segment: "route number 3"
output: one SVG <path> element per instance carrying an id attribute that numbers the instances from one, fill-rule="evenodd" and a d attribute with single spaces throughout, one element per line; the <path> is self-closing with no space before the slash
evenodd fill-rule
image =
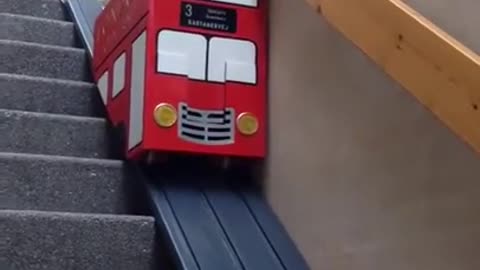
<path id="1" fill-rule="evenodd" d="M 190 17 L 193 15 L 192 5 L 190 4 L 186 4 L 185 7 L 185 16 Z"/>

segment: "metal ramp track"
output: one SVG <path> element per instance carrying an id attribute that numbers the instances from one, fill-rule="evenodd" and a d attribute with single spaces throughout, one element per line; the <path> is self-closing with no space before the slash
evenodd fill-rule
<path id="1" fill-rule="evenodd" d="M 145 171 L 136 166 L 136 174 L 141 176 L 150 200 L 156 221 L 162 232 L 166 233 L 178 264 L 184 269 L 308 269 L 302 257 L 273 212 L 253 184 L 244 181 L 249 176 L 242 176 L 240 172 L 231 172 L 226 174 L 204 171 L 182 172 L 181 168 L 171 168 L 166 171 L 153 173 L 149 176 Z M 228 185 L 224 179 L 228 179 Z"/>
<path id="2" fill-rule="evenodd" d="M 253 186 L 246 184 L 240 172 L 220 173 L 202 170 L 188 173 L 184 168 L 195 169 L 188 166 L 181 168 L 170 167 L 161 171 L 150 168 L 143 168 L 136 164 L 128 163 L 130 173 L 136 182 L 142 185 L 150 203 L 157 227 L 164 239 L 178 269 L 187 270 L 302 270 L 309 269 L 305 261 L 267 203 Z M 91 56 L 93 46 L 92 42 L 93 24 L 95 18 L 102 8 L 96 0 L 63 0 L 74 21 L 82 39 Z M 223 179 L 230 179 L 228 186 Z"/>

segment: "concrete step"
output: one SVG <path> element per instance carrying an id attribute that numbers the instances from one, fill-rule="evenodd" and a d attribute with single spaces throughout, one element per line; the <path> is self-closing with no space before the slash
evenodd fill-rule
<path id="1" fill-rule="evenodd" d="M 6 265 L 1 269 L 36 269 L 63 270 L 67 269 L 100 270 L 113 269 L 117 270 L 152 269 L 155 261 L 154 257 L 155 239 L 154 221 L 152 217 L 135 216 L 101 215 L 49 212 L 0 210 L 0 226 L 3 249 L 3 259 Z"/>
<path id="2" fill-rule="evenodd" d="M 81 43 L 77 40 L 77 36 L 75 32 L 74 23 L 48 19 L 46 19 L 23 15 L 4 13 L 0 13 L 0 24 L 2 27 L 0 30 L 0 39 L 23 41 L 50 45 L 54 45 L 72 47 L 78 47 Z"/>
<path id="3" fill-rule="evenodd" d="M 128 182 L 123 162 L 119 160 L 95 159 L 11 153 L 0 153 L 0 181 L 2 185 L 2 202 L 0 208 L 6 209 L 77 212 L 84 213 L 127 214 L 138 211 L 133 207 L 140 202 L 131 201 L 138 197 L 133 183 Z"/>
<path id="4" fill-rule="evenodd" d="M 67 13 L 63 6 L 62 2 L 59 0 L 0 0 L 0 12 L 27 15 L 44 18 L 59 20 L 67 20 L 68 18 Z"/>
<path id="5" fill-rule="evenodd" d="M 20 74 L 25 75 L 53 78 L 70 80 L 87 81 L 91 81 L 91 75 L 89 70 L 86 52 L 84 49 L 63 47 L 59 46 L 38 44 L 20 41 L 0 40 L 0 67 L 0 73 Z"/>
<path id="6" fill-rule="evenodd" d="M 83 82 L 45 78 L 11 74 L 0 73 L 0 109 L 5 109 L 29 111 L 84 116 L 104 116 L 100 97 L 94 84 Z"/>
<path id="7" fill-rule="evenodd" d="M 0 109 L 0 152 L 24 153 L 54 155 L 59 155 L 92 158 L 109 158 L 109 148 L 107 140 L 107 123 L 105 119 L 88 117 L 69 116 L 52 114 L 18 111 Z M 54 102 L 62 102 L 60 101 L 51 101 Z"/>

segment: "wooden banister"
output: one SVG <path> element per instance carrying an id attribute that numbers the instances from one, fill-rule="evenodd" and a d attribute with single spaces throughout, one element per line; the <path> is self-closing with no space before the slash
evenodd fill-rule
<path id="1" fill-rule="evenodd" d="M 365 53 L 388 74 L 413 95 L 459 136 L 471 145 L 480 154 L 480 57 L 400 0 L 305 0 L 313 7 L 332 25 Z"/>

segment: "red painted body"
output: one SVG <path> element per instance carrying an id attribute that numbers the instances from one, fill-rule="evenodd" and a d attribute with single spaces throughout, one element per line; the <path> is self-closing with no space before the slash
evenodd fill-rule
<path id="1" fill-rule="evenodd" d="M 201 0 L 191 0 L 187 1 L 175 0 L 158 1 L 152 0 L 111 0 L 96 21 L 94 36 L 94 55 L 92 63 L 96 82 L 107 71 L 109 71 L 106 105 L 108 116 L 114 125 L 124 124 L 126 134 L 130 123 L 129 114 L 130 110 L 132 59 L 132 43 L 142 32 L 146 30 L 146 56 L 142 142 L 132 149 L 125 149 L 128 159 L 139 159 L 146 151 L 167 152 L 177 152 L 212 155 L 263 158 L 266 151 L 267 109 L 267 6 L 266 1 L 258 0 L 258 7 L 248 7 L 213 1 Z M 181 75 L 161 73 L 157 71 L 157 61 L 163 61 L 157 54 L 158 34 L 162 29 L 166 29 L 204 35 L 207 39 L 213 37 L 225 37 L 252 41 L 256 47 L 256 84 L 232 82 L 213 82 L 206 80 L 191 79 Z M 169 103 L 177 108 L 181 102 L 187 103 L 189 108 L 201 110 L 223 110 L 227 108 L 233 108 L 236 116 L 243 112 L 250 112 L 257 116 L 259 123 L 258 132 L 251 136 L 242 135 L 235 126 L 233 143 L 218 145 L 206 144 L 185 140 L 179 136 L 178 120 L 173 127 L 163 128 L 155 123 L 153 116 L 154 108 L 161 103 Z M 236 10 L 236 33 L 223 32 L 180 25 L 181 6 L 182 2 L 232 9 Z M 125 77 L 124 89 L 115 98 L 112 94 L 114 61 L 124 52 L 126 53 Z M 178 111 L 178 119 L 182 117 Z"/>

